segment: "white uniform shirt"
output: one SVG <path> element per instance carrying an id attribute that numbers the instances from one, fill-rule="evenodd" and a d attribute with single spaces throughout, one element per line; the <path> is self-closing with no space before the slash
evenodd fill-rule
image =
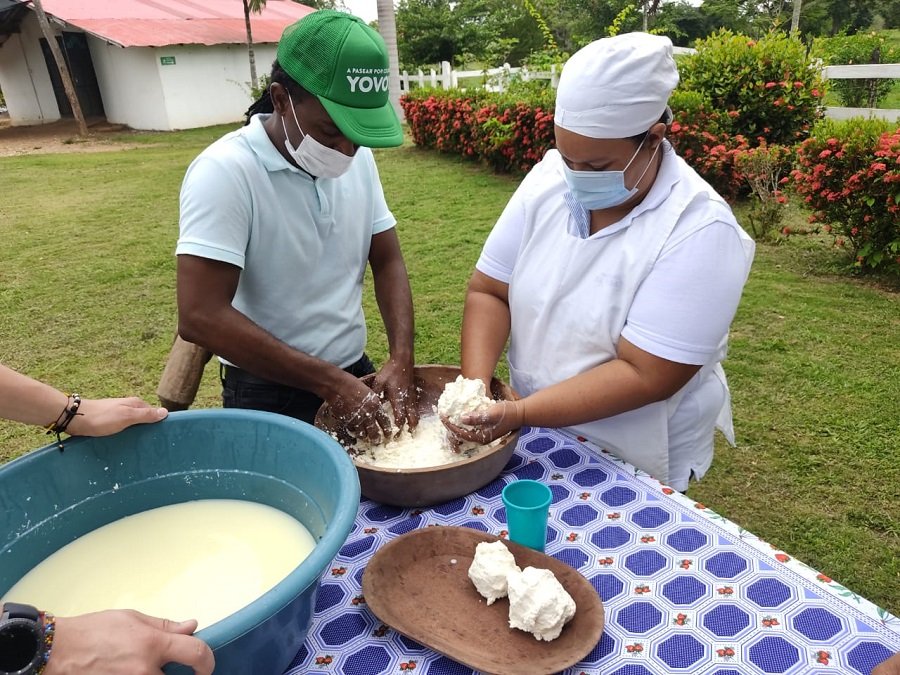
<path id="1" fill-rule="evenodd" d="M 647 197 L 622 220 L 585 238 L 586 211 L 567 192 L 560 154 L 552 150 L 526 177 L 500 217 L 486 243 L 476 269 L 509 285 L 512 325 L 509 356 L 512 385 L 524 396 L 613 359 L 620 335 L 650 353 L 672 361 L 704 367 L 673 399 L 570 429 L 606 447 L 642 469 L 685 490 L 689 474 L 703 475 L 712 460 L 712 430 L 717 420 L 731 440 L 730 405 L 719 362 L 726 356 L 727 334 L 752 262 L 754 243 L 737 224 L 727 204 L 666 145 L 659 173 Z M 674 438 L 675 429 L 690 429 L 693 436 L 698 425 L 706 427 L 698 438 Z M 676 417 L 677 412 L 694 416 L 690 424 Z"/>
<path id="2" fill-rule="evenodd" d="M 272 144 L 262 124 L 268 115 L 255 115 L 250 124 L 221 138 L 202 152 L 189 167 L 183 182 L 180 201 L 180 236 L 175 253 L 222 261 L 242 268 L 233 306 L 260 327 L 294 348 L 344 368 L 361 358 L 366 342 L 366 327 L 361 303 L 363 282 L 372 236 L 393 227 L 396 221 L 386 204 L 372 152 L 360 147 L 347 173 L 335 179 L 311 177 L 288 162 Z"/>

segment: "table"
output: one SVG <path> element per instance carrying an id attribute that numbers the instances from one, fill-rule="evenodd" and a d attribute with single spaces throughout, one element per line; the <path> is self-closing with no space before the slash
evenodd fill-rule
<path id="1" fill-rule="evenodd" d="M 309 635 L 288 672 L 292 675 L 321 672 L 361 675 L 414 672 L 435 675 L 470 675 L 473 671 L 400 635 L 374 618 L 361 594 L 361 579 L 368 560 L 381 545 L 404 533 L 431 525 L 463 526 L 505 536 L 505 513 L 499 493 L 508 481 L 527 478 L 546 482 L 553 492 L 546 552 L 579 570 L 592 583 L 604 601 L 607 625 L 594 651 L 565 674 L 652 675 L 659 673 L 734 675 L 770 673 L 869 674 L 872 668 L 900 648 L 900 620 L 712 511 L 588 443 L 554 430 L 526 427 L 511 460 L 499 478 L 469 496 L 429 508 L 409 510 L 362 500 L 353 530 L 321 582 Z"/>

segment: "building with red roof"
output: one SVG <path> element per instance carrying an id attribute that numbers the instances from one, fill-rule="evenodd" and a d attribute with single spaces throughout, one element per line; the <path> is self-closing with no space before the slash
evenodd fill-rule
<path id="1" fill-rule="evenodd" d="M 109 122 L 123 124 L 136 129 L 168 130 L 199 127 L 239 120 L 251 102 L 249 57 L 242 0 L 41 0 L 71 72 L 85 117 L 105 117 Z M 60 77 L 29 0 L 0 0 L 0 84 L 13 125 L 51 122 L 72 115 Z M 250 15 L 258 75 L 267 74 L 275 57 L 276 44 L 284 28 L 314 10 L 290 0 L 268 0 L 261 14 Z"/>

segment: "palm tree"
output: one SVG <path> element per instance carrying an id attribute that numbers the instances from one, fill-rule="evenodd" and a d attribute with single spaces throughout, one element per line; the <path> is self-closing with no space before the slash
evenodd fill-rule
<path id="1" fill-rule="evenodd" d="M 377 0 L 378 24 L 378 29 L 386 44 L 389 58 L 389 94 L 391 102 L 398 116 L 402 121 L 403 115 L 399 102 L 400 94 L 399 61 L 396 34 L 395 8 L 392 0 Z"/>
<path id="2" fill-rule="evenodd" d="M 88 132 L 87 127 L 72 79 L 66 63 L 42 6 L 41 0 L 33 0 L 34 8 L 43 34 L 56 64 L 68 99 L 78 126 L 78 132 L 80 136 L 86 136 Z"/>
<path id="3" fill-rule="evenodd" d="M 261 14 L 266 4 L 266 0 L 242 0 L 244 13 L 250 67 L 251 85 L 252 90 L 256 90 L 258 86 L 258 81 L 253 44 L 250 16 L 251 13 Z"/>

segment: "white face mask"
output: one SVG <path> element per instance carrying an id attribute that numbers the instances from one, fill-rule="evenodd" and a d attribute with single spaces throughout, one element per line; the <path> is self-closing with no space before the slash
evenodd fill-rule
<path id="1" fill-rule="evenodd" d="M 300 144 L 296 147 L 292 146 L 288 138 L 283 116 L 281 117 L 281 121 L 285 135 L 285 148 L 300 168 L 317 177 L 328 178 L 337 178 L 348 170 L 354 158 L 332 148 L 325 146 L 309 135 L 304 133 L 299 124 L 290 93 L 289 99 L 295 122 L 302 136 Z"/>
<path id="2" fill-rule="evenodd" d="M 648 171 L 659 148 L 659 143 L 655 148 L 647 165 L 632 189 L 628 189 L 625 185 L 625 173 L 640 151 L 647 137 L 646 135 L 623 170 L 587 171 L 576 171 L 571 169 L 563 162 L 563 169 L 567 185 L 573 195 L 588 211 L 601 210 L 618 206 L 626 202 L 638 192 L 638 186 Z"/>

